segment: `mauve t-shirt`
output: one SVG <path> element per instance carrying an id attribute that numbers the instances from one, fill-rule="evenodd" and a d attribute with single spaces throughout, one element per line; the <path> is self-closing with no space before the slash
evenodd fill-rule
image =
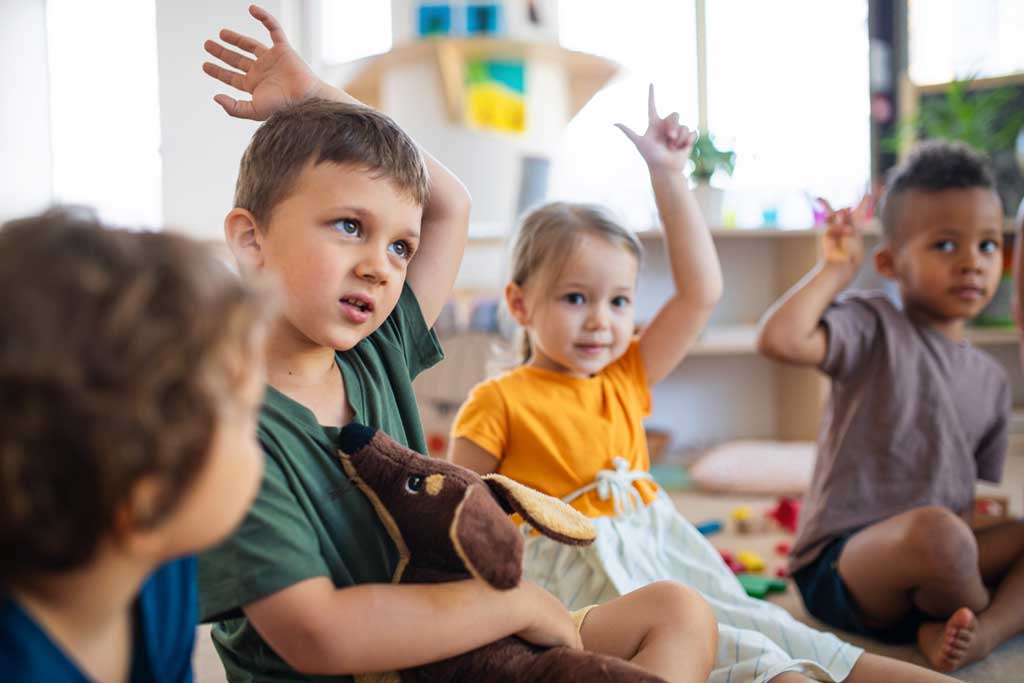
<path id="1" fill-rule="evenodd" d="M 822 319 L 828 337 L 826 356 L 820 367 L 832 380 L 830 396 L 818 437 L 818 456 L 808 494 L 804 498 L 799 528 L 790 563 L 791 573 L 810 563 L 829 542 L 848 533 L 919 506 L 941 505 L 961 515 L 972 507 L 976 480 L 1000 481 L 1007 448 L 1007 428 L 1011 398 L 1006 374 L 994 359 L 965 342 L 957 343 L 934 329 L 914 323 L 882 293 L 852 293 L 843 296 L 827 309 Z"/>

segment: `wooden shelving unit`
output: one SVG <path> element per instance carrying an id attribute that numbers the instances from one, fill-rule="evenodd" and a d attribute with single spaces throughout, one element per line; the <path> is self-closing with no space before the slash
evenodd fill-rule
<path id="1" fill-rule="evenodd" d="M 569 76 L 570 119 L 603 87 L 615 76 L 620 67 L 615 62 L 595 55 L 569 50 L 553 43 L 489 38 L 433 38 L 397 45 L 389 52 L 364 59 L 355 68 L 355 75 L 344 85 L 347 91 L 370 106 L 379 107 L 381 100 L 381 84 L 384 74 L 392 68 L 429 61 L 436 64 L 442 85 L 446 107 L 450 120 L 461 121 L 464 109 L 463 97 L 465 78 L 465 66 L 468 59 L 483 57 L 547 61 L 564 65 Z"/>

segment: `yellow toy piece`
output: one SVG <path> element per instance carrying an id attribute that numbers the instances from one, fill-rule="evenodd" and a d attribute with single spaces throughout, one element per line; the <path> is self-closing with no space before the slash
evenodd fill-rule
<path id="1" fill-rule="evenodd" d="M 734 522 L 738 533 L 743 534 L 748 534 L 753 533 L 758 530 L 759 525 L 752 509 L 746 505 L 733 508 L 730 515 Z"/>
<path id="2" fill-rule="evenodd" d="M 731 511 L 731 516 L 733 520 L 740 521 L 746 520 L 752 517 L 753 513 L 752 509 L 748 506 L 738 506 Z"/>
<path id="3" fill-rule="evenodd" d="M 765 568 L 765 561 L 758 553 L 751 551 L 740 551 L 736 557 L 740 564 L 742 564 L 746 572 L 753 573 L 763 572 Z"/>

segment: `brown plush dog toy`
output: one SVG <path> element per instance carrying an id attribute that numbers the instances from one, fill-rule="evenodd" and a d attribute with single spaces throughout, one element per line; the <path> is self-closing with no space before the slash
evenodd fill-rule
<path id="1" fill-rule="evenodd" d="M 358 424 L 349 424 L 340 434 L 341 463 L 349 477 L 368 496 L 401 555 L 392 581 L 396 583 L 435 583 L 478 577 L 498 589 L 510 589 L 518 585 L 522 574 L 523 537 L 507 515 L 515 511 L 542 534 L 567 544 L 589 544 L 595 537 L 594 527 L 586 517 L 564 503 L 495 473 L 484 477 L 462 467 L 423 456 L 395 442 L 384 433 Z M 563 647 L 547 649 L 534 646 L 517 637 L 508 637 L 450 659 L 391 674 L 357 677 L 359 681 L 519 683 L 560 683 L 665 682 L 624 660 Z"/>

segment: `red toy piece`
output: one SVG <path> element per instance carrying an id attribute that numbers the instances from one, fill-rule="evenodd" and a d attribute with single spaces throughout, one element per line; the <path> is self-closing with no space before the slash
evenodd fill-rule
<path id="1" fill-rule="evenodd" d="M 779 499 L 778 503 L 771 509 L 766 512 L 766 516 L 773 519 L 783 528 L 791 533 L 796 533 L 801 505 L 800 501 L 796 499 L 783 497 Z"/>
<path id="2" fill-rule="evenodd" d="M 791 545 L 784 541 L 777 543 L 774 549 L 777 554 L 781 556 L 785 556 L 789 554 L 791 550 Z"/>
<path id="3" fill-rule="evenodd" d="M 786 567 L 778 567 L 775 572 L 775 577 L 782 579 L 788 578 L 789 575 Z"/>
<path id="4" fill-rule="evenodd" d="M 746 571 L 743 564 L 738 561 L 732 554 L 727 551 L 719 550 L 719 552 L 724 562 L 735 575 Z"/>

